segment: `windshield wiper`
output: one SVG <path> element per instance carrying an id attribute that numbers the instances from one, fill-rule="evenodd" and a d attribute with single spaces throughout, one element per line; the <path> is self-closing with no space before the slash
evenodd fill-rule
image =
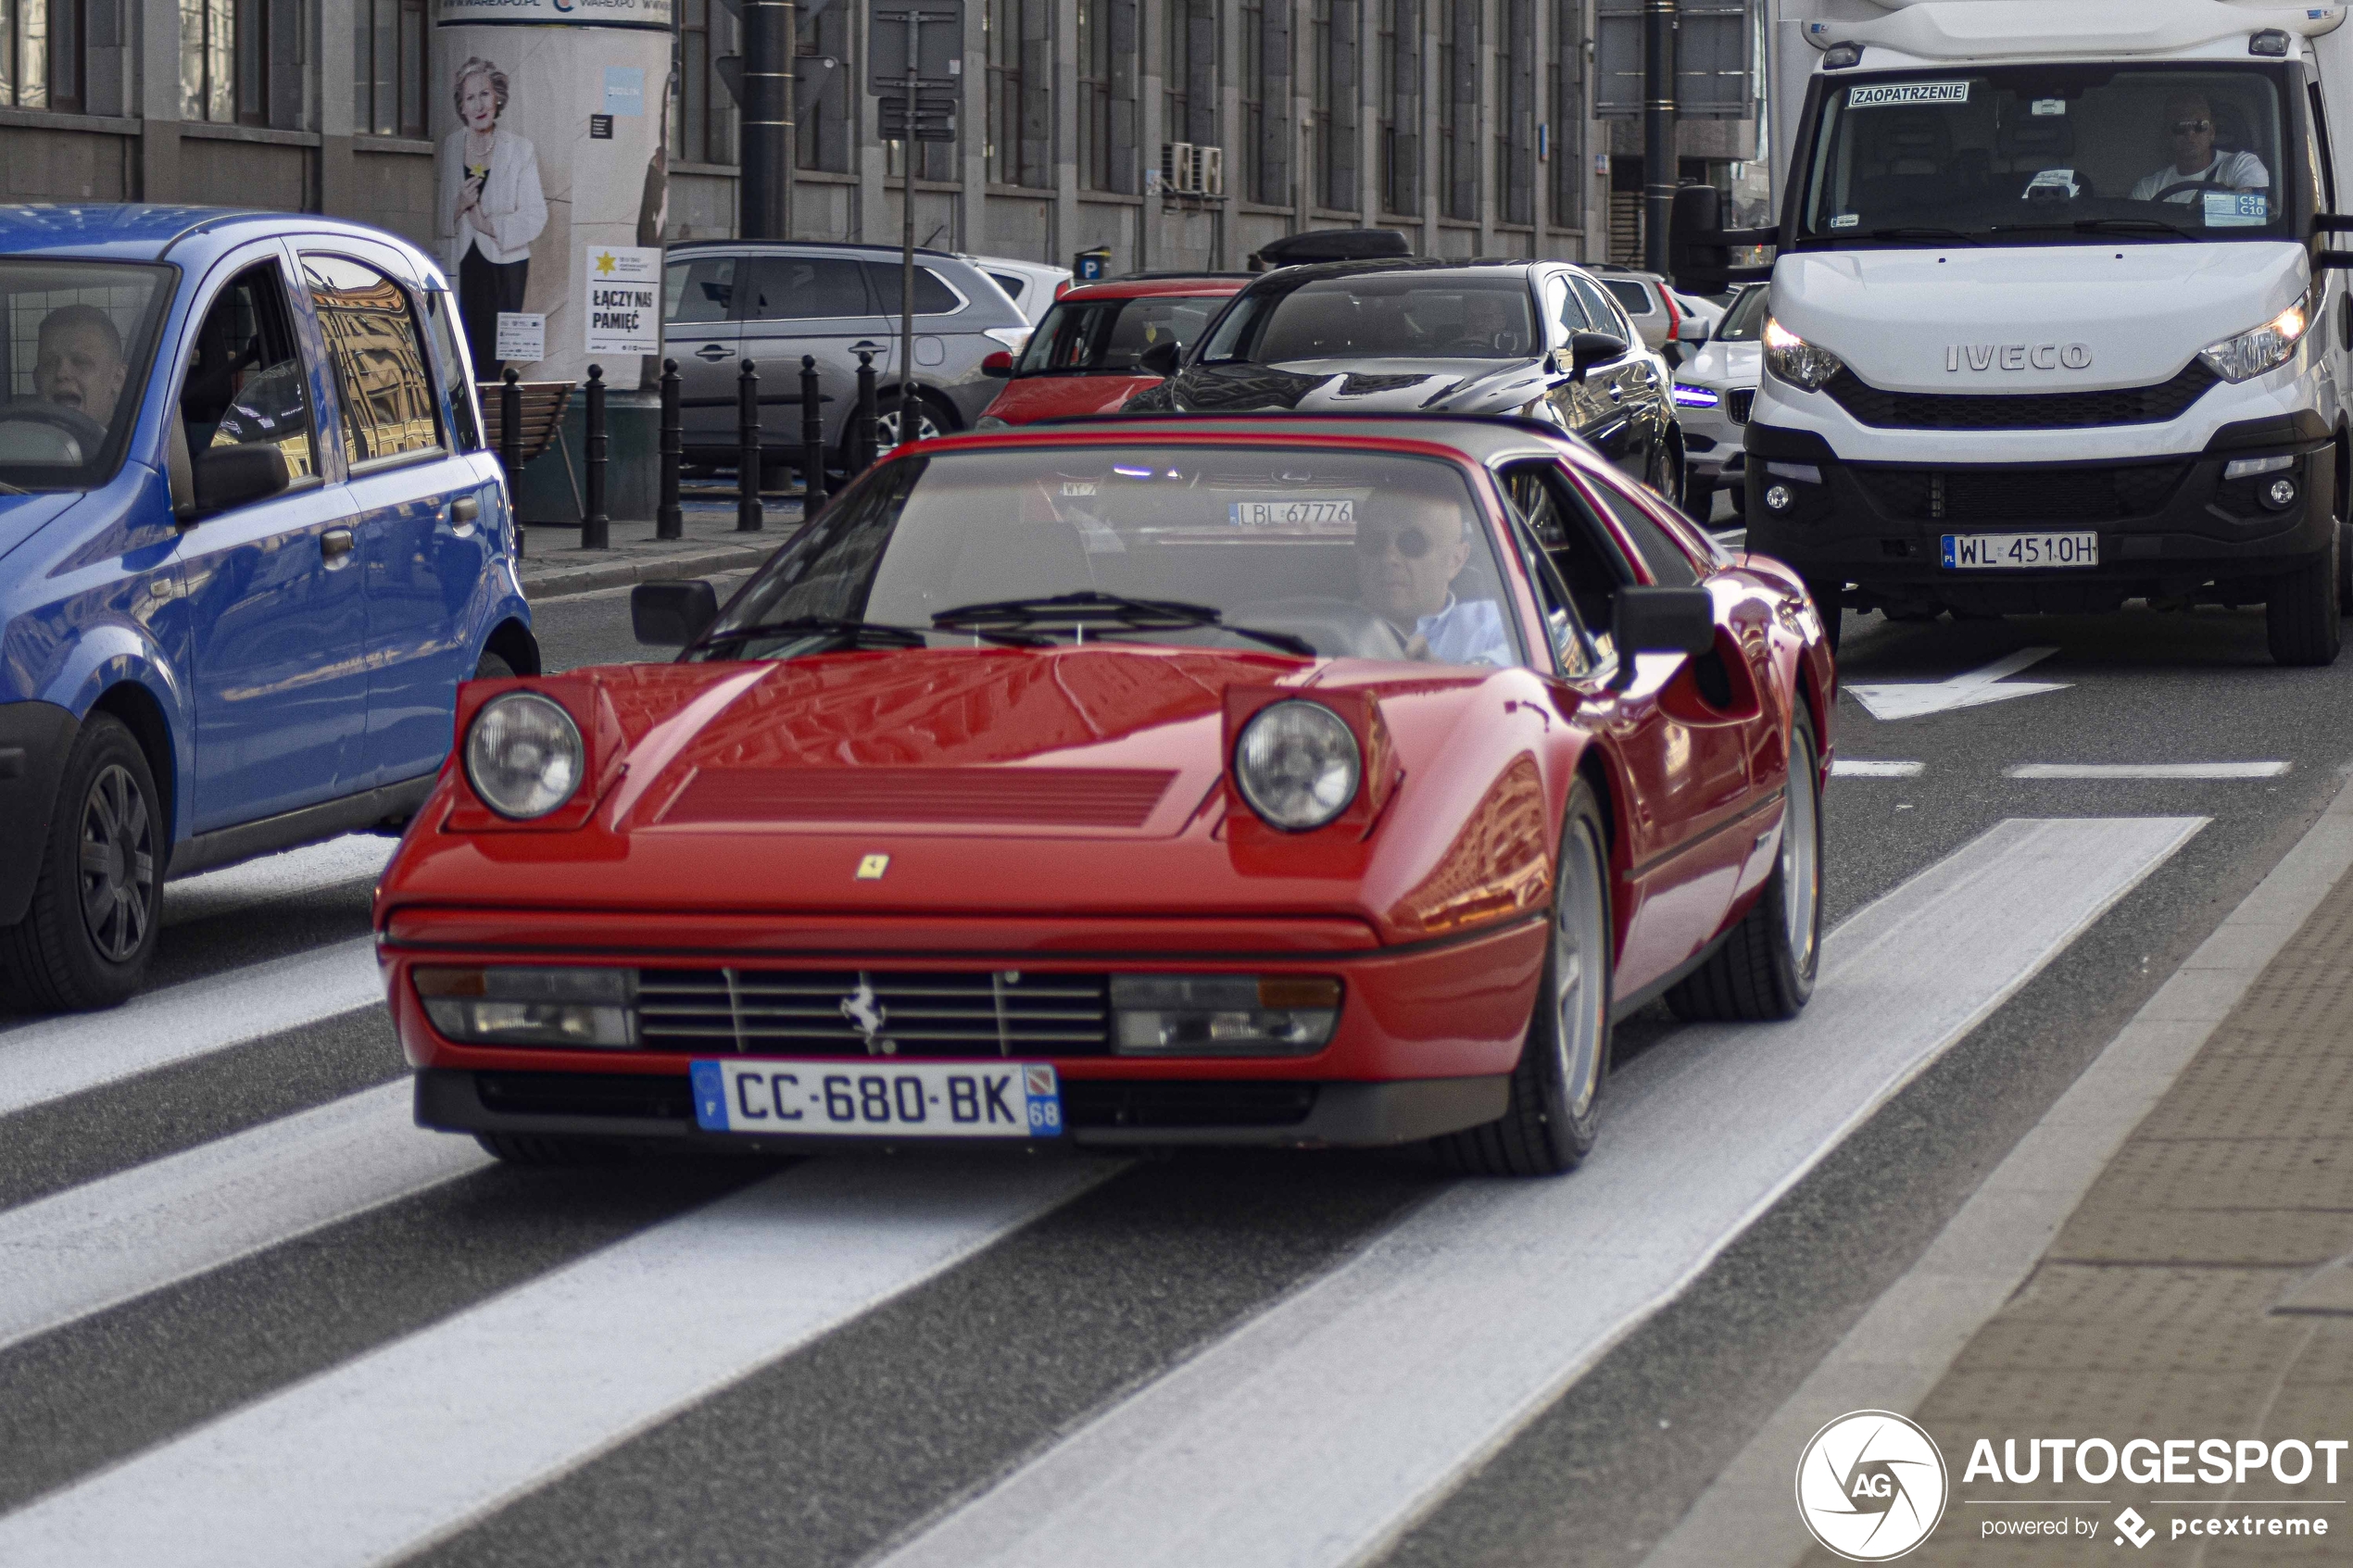
<path id="1" fill-rule="evenodd" d="M 1872 229 L 1860 237 L 1882 240 L 1898 239 L 1954 241 L 1982 246 L 1985 242 L 1978 236 L 1949 228 L 1919 226 L 1891 226 Z"/>
<path id="2" fill-rule="evenodd" d="M 2026 232 L 2161 234 L 2195 242 L 2203 237 L 2198 233 L 2164 220 L 2151 218 L 2108 217 L 2074 220 L 2070 222 L 2000 224 L 1994 227 L 1995 232 Z"/>
<path id="3" fill-rule="evenodd" d="M 935 628 L 987 634 L 992 630 L 1010 631 L 1042 623 L 1106 624 L 1135 631 L 1163 631 L 1214 627 L 1304 658 L 1319 657 L 1313 644 L 1292 633 L 1227 623 L 1215 608 L 1188 602 L 1136 598 L 1088 589 L 1062 595 L 975 603 L 936 612 L 932 618 Z"/>
<path id="4" fill-rule="evenodd" d="M 762 636 L 817 635 L 828 634 L 851 646 L 914 649 L 929 647 L 926 633 L 920 629 L 845 618 L 821 617 L 795 617 L 754 625 L 711 630 L 686 647 L 688 653 Z"/>

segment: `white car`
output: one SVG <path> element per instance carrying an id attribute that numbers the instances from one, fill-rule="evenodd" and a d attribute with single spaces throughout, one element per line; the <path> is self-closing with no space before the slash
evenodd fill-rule
<path id="1" fill-rule="evenodd" d="M 1709 516 L 1715 489 L 1730 489 L 1735 516 L 1743 513 L 1743 433 L 1761 376 L 1761 334 L 1766 317 L 1766 285 L 1751 284 L 1735 295 L 1708 338 L 1676 372 L 1672 396 L 1686 451 L 1685 508 L 1704 522 Z"/>
<path id="2" fill-rule="evenodd" d="M 1072 286 L 1074 275 L 1070 269 L 1047 263 L 1011 258 L 970 255 L 959 257 L 980 270 L 1000 286 L 1034 328 L 1055 301 Z"/>

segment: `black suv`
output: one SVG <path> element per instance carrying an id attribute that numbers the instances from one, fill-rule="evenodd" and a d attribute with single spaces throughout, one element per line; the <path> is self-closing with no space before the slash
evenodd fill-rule
<path id="1" fill-rule="evenodd" d="M 1170 378 L 1128 400 L 1131 412 L 1514 413 L 1546 419 L 1586 439 L 1615 463 L 1672 500 L 1680 500 L 1684 465 L 1667 366 L 1642 341 L 1605 290 L 1580 269 L 1556 262 L 1401 258 L 1283 268 L 1238 293 L 1181 365 L 1168 349 L 1146 353 L 1143 366 Z"/>

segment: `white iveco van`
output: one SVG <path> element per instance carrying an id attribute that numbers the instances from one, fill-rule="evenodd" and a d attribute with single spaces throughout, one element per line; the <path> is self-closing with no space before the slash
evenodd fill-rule
<path id="1" fill-rule="evenodd" d="M 2339 649 L 2341 525 L 2352 459 L 2345 387 L 2353 342 L 2344 257 L 2326 247 L 2353 164 L 2332 157 L 2330 125 L 2353 125 L 2353 35 L 2339 4 L 2285 10 L 2205 0 L 1931 0 L 1890 7 L 1835 0 L 1851 17 L 1804 24 L 1820 52 L 1794 136 L 1764 336 L 1766 373 L 1745 434 L 1749 545 L 1797 566 L 1823 598 L 1906 617 L 2114 609 L 2127 600 L 2266 606 L 2271 654 L 2283 664 L 2325 664 Z"/>

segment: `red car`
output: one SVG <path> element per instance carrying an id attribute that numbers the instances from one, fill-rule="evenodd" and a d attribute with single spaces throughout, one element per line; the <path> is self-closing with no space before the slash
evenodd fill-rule
<path id="1" fill-rule="evenodd" d="M 1114 412 L 1136 392 L 1159 384 L 1173 367 L 1173 356 L 1159 369 L 1142 369 L 1139 363 L 1156 347 L 1188 345 L 1252 275 L 1242 274 L 1132 279 L 1073 288 L 1063 295 L 1041 321 L 1020 356 L 989 356 L 1002 362 L 983 370 L 1013 379 L 976 421 L 976 431 L 999 430 L 1052 417 Z"/>
<path id="2" fill-rule="evenodd" d="M 1552 427 L 1507 420 L 1173 417 L 948 438 L 909 447 L 859 477 L 719 611 L 707 583 L 641 584 L 632 606 L 641 640 L 687 646 L 678 660 L 465 684 L 452 759 L 380 884 L 373 914 L 393 1015 L 416 1073 L 416 1117 L 520 1161 L 600 1158 L 618 1140 L 669 1138 L 772 1150 L 827 1140 L 1051 1139 L 1083 1145 L 1385 1145 L 1428 1139 L 1464 1169 L 1531 1174 L 1569 1169 L 1592 1148 L 1615 1017 L 1663 993 L 1686 1017 L 1783 1018 L 1806 1001 L 1818 954 L 1820 808 L 1835 677 L 1816 609 L 1786 568 L 1725 553 L 1676 512 Z"/>

